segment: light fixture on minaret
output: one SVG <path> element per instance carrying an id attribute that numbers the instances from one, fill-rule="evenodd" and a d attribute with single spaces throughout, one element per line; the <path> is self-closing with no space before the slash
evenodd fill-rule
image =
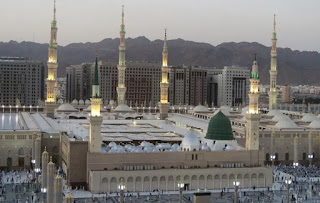
<path id="1" fill-rule="evenodd" d="M 270 72 L 269 70 L 270 76 L 270 89 L 268 93 L 269 97 L 269 110 L 276 109 L 277 107 L 277 96 L 278 94 L 276 86 L 277 84 L 277 42 L 276 29 L 276 25 L 275 14 L 274 17 L 274 26 L 272 36 L 272 44 L 271 55 L 271 59 Z"/>
<path id="2" fill-rule="evenodd" d="M 167 41 L 166 28 L 165 30 L 165 34 L 163 50 L 162 55 L 162 69 L 161 67 L 162 73 L 162 80 L 160 84 L 161 92 L 161 96 L 159 105 L 160 115 L 160 119 L 162 119 L 162 120 L 168 117 L 169 104 L 168 99 L 168 89 L 169 85 L 168 80 L 168 56 Z"/>
<path id="3" fill-rule="evenodd" d="M 102 120 L 103 120 L 100 112 L 101 102 L 100 89 L 99 85 L 98 64 L 98 56 L 96 55 L 95 67 L 94 72 L 94 78 L 92 87 L 91 108 L 91 113 L 88 119 L 89 119 L 90 128 L 89 135 L 89 152 L 93 153 L 97 153 L 101 152 L 101 128 Z"/>
<path id="4" fill-rule="evenodd" d="M 45 103 L 47 115 L 49 117 L 54 118 L 54 110 L 56 102 L 56 87 L 57 69 L 58 65 L 57 60 L 57 26 L 56 15 L 56 11 L 55 0 L 54 3 L 54 15 L 53 20 L 51 24 L 51 36 L 48 49 L 48 60 L 47 64 L 48 68 L 48 76 L 46 81 L 47 89 L 47 97 Z"/>
<path id="5" fill-rule="evenodd" d="M 259 90 L 259 77 L 257 61 L 255 55 L 255 59 L 253 63 L 250 82 L 249 101 L 249 109 L 246 115 L 246 149 L 249 150 L 259 150 L 259 131 L 260 117 L 258 104 L 259 104 L 258 100 L 260 95 Z"/>

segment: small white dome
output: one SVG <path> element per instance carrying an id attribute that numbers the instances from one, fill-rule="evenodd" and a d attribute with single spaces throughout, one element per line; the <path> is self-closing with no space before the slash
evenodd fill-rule
<path id="1" fill-rule="evenodd" d="M 282 114 L 279 110 L 274 109 L 270 110 L 266 115 L 269 116 L 282 115 Z"/>
<path id="2" fill-rule="evenodd" d="M 120 104 L 122 105 L 118 105 L 115 109 L 115 112 L 133 112 L 133 111 L 128 105 Z"/>
<path id="3" fill-rule="evenodd" d="M 241 115 L 245 116 L 248 111 L 249 111 L 249 106 L 245 106 L 247 107 L 242 108 Z"/>
<path id="4" fill-rule="evenodd" d="M 84 105 L 84 100 L 80 99 L 79 101 L 79 105 Z"/>
<path id="5" fill-rule="evenodd" d="M 286 128 L 298 128 L 298 127 L 295 122 L 290 119 L 281 119 L 283 120 L 279 120 L 279 122 L 274 126 L 277 128 L 281 128 L 279 129 Z"/>
<path id="6" fill-rule="evenodd" d="M 88 100 L 85 100 L 85 105 L 91 105 L 91 104 L 90 100 L 86 99 Z"/>
<path id="7" fill-rule="evenodd" d="M 182 141 L 181 146 L 182 150 L 185 151 L 198 151 L 200 147 L 200 144 L 198 136 L 194 133 L 192 132 L 190 132 L 186 134 Z"/>
<path id="8" fill-rule="evenodd" d="M 73 105 L 78 105 L 78 102 L 75 98 L 72 102 Z"/>
<path id="9" fill-rule="evenodd" d="M 204 151 L 210 151 L 211 150 L 209 146 L 208 146 L 206 142 L 205 144 L 201 146 L 201 150 Z"/>
<path id="10" fill-rule="evenodd" d="M 59 104 L 63 104 L 63 100 L 61 98 L 56 102 Z"/>
<path id="11" fill-rule="evenodd" d="M 313 120 L 308 126 L 308 127 L 313 128 L 320 128 L 320 121 L 318 118 L 317 120 Z"/>
<path id="12" fill-rule="evenodd" d="M 209 112 L 209 109 L 206 107 L 202 105 L 200 105 L 196 106 L 193 110 L 193 112 L 199 113 L 202 112 Z"/>
<path id="13" fill-rule="evenodd" d="M 304 115 L 301 120 L 305 122 L 311 122 L 315 120 L 318 120 L 318 117 L 315 115 L 311 113 L 308 113 L 304 114 Z"/>
<path id="14" fill-rule="evenodd" d="M 58 109 L 57 108 L 57 112 L 78 112 L 78 110 L 77 110 L 71 105 L 67 103 L 65 104 L 60 105 Z"/>
<path id="15" fill-rule="evenodd" d="M 284 119 L 288 119 L 291 120 L 287 115 L 281 114 L 277 114 L 279 115 L 275 115 L 272 119 L 272 120 L 277 122 Z"/>

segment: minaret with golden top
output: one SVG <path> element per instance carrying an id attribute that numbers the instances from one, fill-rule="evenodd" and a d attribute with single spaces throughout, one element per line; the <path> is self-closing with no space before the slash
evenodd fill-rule
<path id="1" fill-rule="evenodd" d="M 246 121 L 247 119 L 246 128 L 246 149 L 249 150 L 259 150 L 259 129 L 260 117 L 258 105 L 259 95 L 260 97 L 259 88 L 259 78 L 258 67 L 256 57 L 253 63 L 250 82 L 249 103 L 249 110 L 246 115 Z"/>
<path id="2" fill-rule="evenodd" d="M 54 110 L 56 102 L 56 89 L 57 69 L 58 65 L 57 58 L 57 26 L 56 15 L 56 11 L 55 0 L 54 2 L 54 15 L 53 20 L 51 24 L 51 36 L 48 49 L 48 60 L 47 64 L 48 68 L 48 77 L 46 81 L 47 89 L 47 98 L 45 102 L 46 108 L 47 116 L 53 118 L 54 116 Z"/>
<path id="3" fill-rule="evenodd" d="M 166 28 L 165 30 L 165 34 L 163 50 L 162 55 L 162 80 L 160 84 L 161 92 L 161 96 L 159 105 L 160 115 L 160 119 L 162 119 L 162 120 L 168 117 L 169 104 L 168 99 L 168 89 L 169 85 L 168 80 L 168 54 L 167 41 Z"/>

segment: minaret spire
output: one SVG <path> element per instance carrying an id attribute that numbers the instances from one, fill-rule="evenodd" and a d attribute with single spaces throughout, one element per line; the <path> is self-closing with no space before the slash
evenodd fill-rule
<path id="1" fill-rule="evenodd" d="M 94 79 L 92 87 L 92 98 L 100 98 L 100 94 L 99 79 L 98 64 L 98 51 L 96 50 L 95 68 L 94 71 Z"/>
<path id="2" fill-rule="evenodd" d="M 47 89 L 47 93 L 46 106 L 47 116 L 53 118 L 54 116 L 54 109 L 56 101 L 56 87 L 57 69 L 58 65 L 57 58 L 57 46 L 58 48 L 57 39 L 57 32 L 56 9 L 56 1 L 54 0 L 54 4 L 53 15 L 54 13 L 53 19 L 51 23 L 51 33 L 49 45 L 48 50 L 48 60 L 47 64 L 48 68 L 48 76 L 46 81 Z"/>
<path id="3" fill-rule="evenodd" d="M 270 89 L 268 93 L 269 97 L 269 110 L 276 109 L 277 107 L 277 95 L 278 95 L 276 87 L 277 81 L 277 45 L 276 26 L 276 15 L 274 15 L 274 20 L 273 24 L 274 26 L 272 34 L 272 40 L 271 38 L 272 43 L 271 54 L 271 59 L 270 72 L 269 70 L 270 76 Z"/>
<path id="4" fill-rule="evenodd" d="M 259 95 L 260 97 L 259 88 L 259 78 L 258 67 L 257 62 L 256 55 L 255 53 L 255 58 L 252 67 L 252 69 L 250 81 L 249 102 L 249 110 L 246 115 L 247 124 L 246 125 L 246 149 L 249 150 L 259 150 L 259 129 L 260 117 L 258 105 Z"/>
<path id="5" fill-rule="evenodd" d="M 169 85 L 168 80 L 168 58 L 167 39 L 167 29 L 165 29 L 165 33 L 163 50 L 162 55 L 162 80 L 160 84 L 161 93 L 161 97 L 159 106 L 160 112 L 160 119 L 164 119 L 168 117 L 169 102 L 168 101 L 168 89 Z"/>
<path id="6" fill-rule="evenodd" d="M 118 105 L 122 105 L 125 104 L 125 96 L 126 92 L 125 81 L 125 72 L 126 68 L 125 53 L 125 34 L 124 15 L 124 6 L 122 6 L 122 22 L 120 28 L 120 36 L 119 55 L 119 63 L 117 67 L 118 67 L 118 85 L 117 89 L 118 97 Z"/>

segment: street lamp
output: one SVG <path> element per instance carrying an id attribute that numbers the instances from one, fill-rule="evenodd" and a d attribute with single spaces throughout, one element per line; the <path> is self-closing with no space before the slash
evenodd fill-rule
<path id="1" fill-rule="evenodd" d="M 182 203 L 183 194 L 182 193 L 184 186 L 185 185 L 182 179 L 182 177 L 180 177 L 180 179 L 178 183 L 179 193 L 179 203 Z"/>
<path id="2" fill-rule="evenodd" d="M 39 169 L 41 168 L 35 168 L 36 178 L 36 190 L 38 190 L 39 186 L 38 174 L 39 174 L 41 170 Z"/>
<path id="3" fill-rule="evenodd" d="M 309 160 L 309 167 L 313 166 L 312 165 L 313 154 L 309 154 L 308 156 Z"/>
<path id="4" fill-rule="evenodd" d="M 120 183 L 118 187 L 120 191 L 120 203 L 124 203 L 124 194 L 125 184 L 123 182 L 123 178 L 121 178 Z"/>
<path id="5" fill-rule="evenodd" d="M 292 179 L 287 178 L 285 181 L 285 182 L 287 185 L 287 201 L 285 202 L 289 203 L 290 201 L 289 202 L 289 197 L 290 185 L 292 181 L 290 180 Z"/>
<path id="6" fill-rule="evenodd" d="M 41 188 L 41 190 L 43 197 L 44 202 L 46 202 L 46 194 L 47 190 L 44 186 L 44 188 Z"/>
<path id="7" fill-rule="evenodd" d="M 272 162 L 272 166 L 274 166 L 275 155 L 271 155 L 270 158 Z"/>
<path id="8" fill-rule="evenodd" d="M 297 182 L 297 168 L 299 164 L 298 162 L 294 162 L 293 164 L 294 168 L 295 178 L 295 182 Z"/>
<path id="9" fill-rule="evenodd" d="M 240 184 L 241 183 L 237 180 L 237 176 L 236 178 L 233 182 L 233 184 L 235 187 L 235 192 L 234 196 L 235 194 L 234 203 L 238 203 L 238 188 Z"/>

